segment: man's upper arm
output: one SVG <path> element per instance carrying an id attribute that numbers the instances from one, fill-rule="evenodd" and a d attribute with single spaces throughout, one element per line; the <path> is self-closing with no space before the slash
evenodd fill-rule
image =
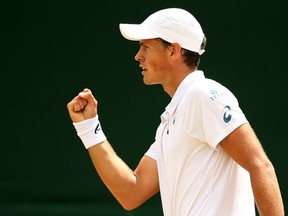
<path id="1" fill-rule="evenodd" d="M 220 142 L 221 147 L 240 165 L 248 171 L 251 172 L 255 168 L 259 167 L 261 165 L 266 163 L 270 163 L 269 159 L 263 149 L 261 144 L 249 123 L 247 123 L 240 126 L 231 133 Z"/>
<path id="2" fill-rule="evenodd" d="M 159 192 L 159 183 L 157 167 L 157 161 L 152 158 L 146 155 L 144 155 L 140 161 L 137 167 L 134 172 L 137 179 L 137 187 L 136 187 L 138 191 L 137 194 L 141 193 L 141 197 L 143 197 L 143 201 L 147 200 L 148 199 L 158 192 Z"/>
<path id="3" fill-rule="evenodd" d="M 248 171 L 250 175 L 253 192 L 255 199 L 256 204 L 260 215 L 275 215 L 284 216 L 284 208 L 279 185 L 275 171 L 273 166 L 269 159 L 265 153 L 260 143 L 253 130 L 249 124 L 244 124 L 235 130 L 220 142 L 220 144 L 225 151 L 241 166 Z"/>

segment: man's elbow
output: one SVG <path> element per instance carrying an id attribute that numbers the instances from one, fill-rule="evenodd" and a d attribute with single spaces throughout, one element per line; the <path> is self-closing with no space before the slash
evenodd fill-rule
<path id="1" fill-rule="evenodd" d="M 124 202 L 120 203 L 120 204 L 124 210 L 129 211 L 133 210 L 140 206 L 141 204 L 142 203 L 130 202 Z"/>

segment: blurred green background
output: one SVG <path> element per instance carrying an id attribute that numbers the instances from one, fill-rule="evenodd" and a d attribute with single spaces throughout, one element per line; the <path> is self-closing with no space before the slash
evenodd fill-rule
<path id="1" fill-rule="evenodd" d="M 0 37 L 1 104 L 0 183 L 0 216 L 22 215 L 79 216 L 134 215 L 139 216 L 151 214 L 162 216 L 160 197 L 157 195 L 137 209 L 129 212 L 123 210 L 100 180 L 85 149 L 76 134 L 66 109 L 66 104 L 85 87 L 91 88 L 99 103 L 99 111 L 102 124 L 106 135 L 121 158 L 133 169 L 137 166 L 139 160 L 154 140 L 154 134 L 160 120 L 159 116 L 169 102 L 169 98 L 160 86 L 145 86 L 142 81 L 141 71 L 133 57 L 138 50 L 138 43 L 125 40 L 120 34 L 118 26 L 120 22 L 139 23 L 156 10 L 167 7 L 182 7 L 190 11 L 200 22 L 208 39 L 206 51 L 201 60 L 200 68 L 205 72 L 206 76 L 217 80 L 228 87 L 239 99 L 240 105 L 254 128 L 277 172 L 286 209 L 288 200 L 287 114 L 285 114 L 287 105 L 287 14 L 285 0 L 266 1 L 231 0 L 215 1 L 162 1 L 158 0 L 139 2 L 129 0 L 116 2 L 106 1 L 22 1 L 2 1 L 0 7 L 1 24 Z"/>

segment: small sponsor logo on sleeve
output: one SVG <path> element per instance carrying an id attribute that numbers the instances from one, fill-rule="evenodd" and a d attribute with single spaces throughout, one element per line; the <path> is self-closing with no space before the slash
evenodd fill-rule
<path id="1" fill-rule="evenodd" d="M 224 112 L 223 119 L 225 123 L 227 123 L 231 121 L 232 117 L 231 110 L 230 106 L 226 105 L 228 106 L 225 106 L 223 112 Z"/>

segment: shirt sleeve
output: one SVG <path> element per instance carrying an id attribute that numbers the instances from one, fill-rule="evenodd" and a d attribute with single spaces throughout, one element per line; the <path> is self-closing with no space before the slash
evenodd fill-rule
<path id="1" fill-rule="evenodd" d="M 198 83 L 200 84 L 196 87 L 190 91 L 185 99 L 186 102 L 184 120 L 183 120 L 185 129 L 189 132 L 192 137 L 198 140 L 203 143 L 205 143 L 212 147 L 212 148 L 217 149 L 218 143 L 228 135 L 234 130 L 241 125 L 248 122 L 245 116 L 240 107 L 237 99 L 232 92 L 222 85 L 216 82 L 205 82 Z"/>
<path id="2" fill-rule="evenodd" d="M 156 142 L 152 144 L 146 152 L 145 155 L 150 157 L 154 159 L 155 160 L 157 160 L 157 155 L 156 146 Z"/>
<path id="3" fill-rule="evenodd" d="M 238 127 L 243 124 L 248 122 L 244 114 L 239 106 L 238 100 L 230 90 L 221 85 L 217 85 L 216 88 L 208 91 L 208 94 L 203 94 L 201 99 L 202 117 L 202 122 L 203 126 L 204 134 L 206 141 L 211 147 L 216 148 L 219 142 L 223 139 Z"/>
<path id="4" fill-rule="evenodd" d="M 156 131 L 155 137 L 155 141 L 154 142 L 150 147 L 145 154 L 146 155 L 156 160 L 157 160 L 157 153 L 158 155 L 157 149 L 157 145 L 160 141 L 161 140 L 161 136 L 163 128 L 163 125 L 160 123 Z"/>

